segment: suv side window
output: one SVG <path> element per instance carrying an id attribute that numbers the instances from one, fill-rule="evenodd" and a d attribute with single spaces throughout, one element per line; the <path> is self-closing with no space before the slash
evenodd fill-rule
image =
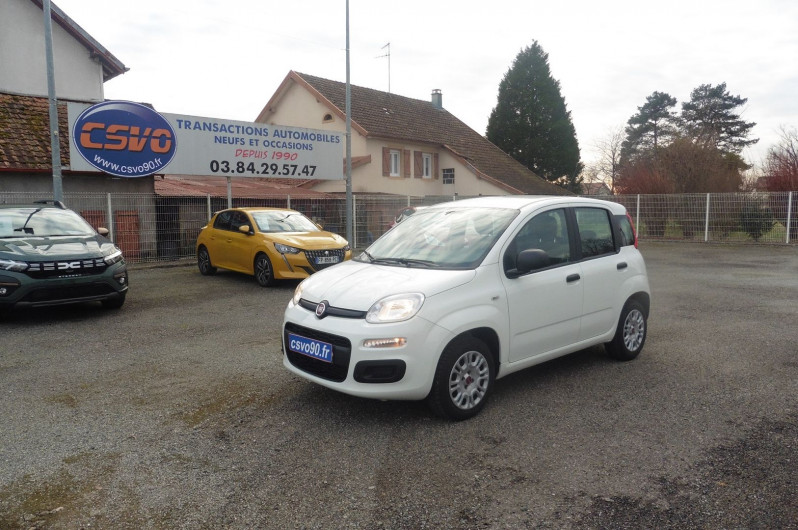
<path id="1" fill-rule="evenodd" d="M 539 249 L 545 251 L 549 258 L 549 266 L 561 264 L 571 261 L 570 243 L 566 219 L 566 213 L 564 209 L 557 209 L 544 212 L 533 217 L 522 227 L 509 246 L 504 259 L 504 266 L 506 271 L 515 268 L 515 261 L 518 253 L 524 250 L 533 249 Z"/>
<path id="2" fill-rule="evenodd" d="M 612 225 L 609 212 L 602 208 L 585 207 L 575 208 L 575 212 L 580 241 L 582 258 L 587 258 L 615 252 L 615 247 L 613 235 Z"/>

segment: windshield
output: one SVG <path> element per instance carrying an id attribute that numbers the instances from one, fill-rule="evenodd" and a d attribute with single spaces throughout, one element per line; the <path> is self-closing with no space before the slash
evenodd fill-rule
<path id="1" fill-rule="evenodd" d="M 319 231 L 320 229 L 316 224 L 299 212 L 285 211 L 276 210 L 274 211 L 256 211 L 250 212 L 260 232 L 308 232 Z"/>
<path id="2" fill-rule="evenodd" d="M 460 269 L 470 269 L 479 265 L 502 233 L 519 212 L 513 209 L 499 208 L 462 208 L 453 207 L 420 210 L 394 227 L 367 248 L 366 252 L 356 258 L 360 261 L 380 263 L 392 265 Z"/>
<path id="3" fill-rule="evenodd" d="M 95 231 L 87 222 L 73 211 L 53 208 L 23 207 L 25 208 L 0 208 L 0 238 L 21 238 L 33 236 L 39 237 L 95 235 Z"/>

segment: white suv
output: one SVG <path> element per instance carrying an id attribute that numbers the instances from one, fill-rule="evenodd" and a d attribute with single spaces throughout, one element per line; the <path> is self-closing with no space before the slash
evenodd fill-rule
<path id="1" fill-rule="evenodd" d="M 318 384 L 352 395 L 380 399 L 427 399 L 434 412 L 451 419 L 466 419 L 480 412 L 498 377 L 598 344 L 604 344 L 609 355 L 620 360 L 631 360 L 639 354 L 645 342 L 650 302 L 650 291 L 644 260 L 637 248 L 636 237 L 624 206 L 615 203 L 576 197 L 510 196 L 469 199 L 427 207 L 395 226 L 354 259 L 319 272 L 300 283 L 285 312 L 283 330 L 284 367 Z"/>

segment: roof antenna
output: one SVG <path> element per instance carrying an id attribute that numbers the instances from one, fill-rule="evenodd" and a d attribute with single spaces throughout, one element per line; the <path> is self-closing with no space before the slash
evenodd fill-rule
<path id="1" fill-rule="evenodd" d="M 384 49 L 383 50 L 387 48 L 387 52 L 383 55 L 378 56 L 375 58 L 378 58 L 387 57 L 388 61 L 388 91 L 389 95 L 391 93 L 390 84 L 390 42 L 389 42 L 380 49 Z"/>

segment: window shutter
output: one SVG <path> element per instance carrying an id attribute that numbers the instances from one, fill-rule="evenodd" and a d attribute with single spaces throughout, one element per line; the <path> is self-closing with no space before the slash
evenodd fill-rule
<path id="1" fill-rule="evenodd" d="M 439 180 L 439 157 L 438 153 L 434 153 L 433 156 L 433 178 L 437 180 L 438 178 Z"/>
<path id="2" fill-rule="evenodd" d="M 382 147 L 382 176 L 386 177 L 390 175 L 390 150 L 386 147 Z"/>
<path id="3" fill-rule="evenodd" d="M 423 173 L 423 167 L 422 152 L 418 151 L 413 151 L 414 163 L 414 178 L 421 178 Z"/>
<path id="4" fill-rule="evenodd" d="M 404 179 L 410 177 L 410 150 L 402 150 L 403 155 L 402 166 L 402 171 Z"/>

